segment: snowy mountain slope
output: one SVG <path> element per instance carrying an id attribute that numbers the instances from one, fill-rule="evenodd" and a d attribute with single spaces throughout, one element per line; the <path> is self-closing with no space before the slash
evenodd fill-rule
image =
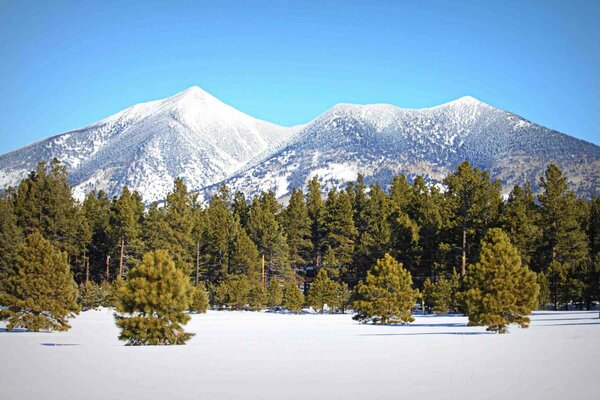
<path id="1" fill-rule="evenodd" d="M 192 87 L 176 95 L 162 100 L 135 105 L 87 127 L 56 136 L 0 156 L 0 187 L 15 185 L 41 160 L 49 161 L 55 156 L 68 167 L 76 196 L 81 198 L 87 191 L 103 189 L 111 195 L 117 194 L 123 185 L 139 191 L 146 202 L 161 199 L 172 186 L 173 179 L 181 175 L 191 189 L 198 189 L 224 179 L 243 166 L 251 159 L 288 140 L 295 132 L 295 128 L 286 128 L 253 118 L 223 103 L 198 87 Z"/>
<path id="2" fill-rule="evenodd" d="M 471 97 L 463 98 L 429 109 L 402 109 L 388 104 L 358 105 L 338 104 L 302 128 L 293 141 L 272 155 L 226 179 L 223 183 L 251 195 L 261 190 L 274 190 L 278 198 L 285 198 L 293 187 L 303 187 L 314 175 L 318 175 L 324 187 L 329 188 L 355 179 L 358 173 L 365 174 L 367 182 L 379 182 L 387 185 L 394 174 L 403 173 L 410 177 L 423 174 L 430 183 L 438 183 L 462 161 L 467 160 L 476 166 L 489 170 L 494 179 L 500 179 L 508 191 L 514 184 L 529 181 L 536 186 L 548 163 L 555 162 L 564 170 L 573 189 L 584 195 L 600 194 L 600 147 L 594 145 L 532 123 L 514 114 L 494 108 Z M 205 197 L 215 190 L 218 184 L 203 190 Z"/>

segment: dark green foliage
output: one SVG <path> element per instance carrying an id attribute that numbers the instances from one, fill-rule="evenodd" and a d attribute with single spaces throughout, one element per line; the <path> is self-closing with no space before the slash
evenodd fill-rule
<path id="1" fill-rule="evenodd" d="M 248 293 L 248 305 L 250 310 L 257 311 L 264 309 L 267 305 L 268 301 L 268 296 L 266 288 L 263 288 L 262 284 L 258 280 L 254 280 L 250 282 L 250 287 Z"/>
<path id="2" fill-rule="evenodd" d="M 227 307 L 233 310 L 243 310 L 248 303 L 248 298 L 251 288 L 251 283 L 245 275 L 237 274 L 231 274 L 226 276 L 224 280 L 217 286 L 215 297 L 215 301 L 219 305 Z"/>
<path id="3" fill-rule="evenodd" d="M 14 201 L 12 193 L 9 192 L 0 197 L 0 291 L 4 282 L 12 271 L 14 265 L 17 249 L 22 240 L 22 233 L 21 229 L 17 224 L 17 219 L 14 208 L 13 201 Z"/>
<path id="4" fill-rule="evenodd" d="M 346 191 L 338 192 L 334 189 L 329 192 L 325 207 L 323 226 L 325 234 L 323 241 L 326 255 L 323 260 L 323 267 L 326 268 L 330 276 L 335 279 L 348 279 L 348 274 L 352 274 L 352 260 L 354 253 L 355 238 L 357 233 L 353 219 L 353 213 L 351 201 L 349 196 Z"/>
<path id="5" fill-rule="evenodd" d="M 306 203 L 307 201 L 307 209 L 311 224 L 312 259 L 312 262 L 319 267 L 321 266 L 322 251 L 324 232 L 323 224 L 324 212 L 324 206 L 321 193 L 321 187 L 317 176 L 314 176 L 309 182 Z"/>
<path id="6" fill-rule="evenodd" d="M 331 308 L 337 306 L 339 302 L 338 295 L 338 284 L 329 278 L 325 270 L 321 269 L 318 273 L 315 279 L 310 286 L 307 299 L 308 305 L 323 313 L 325 305 L 327 305 Z"/>
<path id="7" fill-rule="evenodd" d="M 439 314 L 445 314 L 449 312 L 452 299 L 452 283 L 446 279 L 441 275 L 434 283 L 428 277 L 425 282 L 422 293 L 425 305 L 433 310 L 434 313 Z"/>
<path id="8" fill-rule="evenodd" d="M 270 307 L 277 307 L 283 305 L 283 292 L 280 281 L 273 279 L 271 279 L 267 288 L 267 305 Z"/>
<path id="9" fill-rule="evenodd" d="M 293 188 L 288 206 L 281 214 L 281 224 L 286 237 L 289 251 L 289 259 L 292 266 L 295 267 L 303 266 L 312 262 L 311 253 L 313 246 L 311 239 L 311 222 L 302 191 Z"/>
<path id="10" fill-rule="evenodd" d="M 354 308 L 357 313 L 355 318 L 364 323 L 371 322 L 383 324 L 408 323 L 414 320 L 411 312 L 418 291 L 412 288 L 412 279 L 410 273 L 398 262 L 388 254 L 385 254 L 368 272 L 365 280 L 360 282 L 357 288 L 357 298 L 354 302 Z"/>
<path id="11" fill-rule="evenodd" d="M 293 313 L 297 313 L 301 312 L 304 304 L 304 296 L 299 288 L 297 283 L 293 280 L 289 280 L 285 285 L 283 289 L 283 306 Z"/>
<path id="12" fill-rule="evenodd" d="M 80 285 L 78 289 L 78 301 L 83 311 L 94 309 L 101 307 L 108 307 L 112 306 L 111 297 L 113 295 L 111 286 L 107 284 L 100 285 L 92 281 L 89 281 Z"/>
<path id="13" fill-rule="evenodd" d="M 511 244 L 506 234 L 500 228 L 494 228 L 489 230 L 482 242 L 480 258 L 480 262 L 470 266 L 466 278 L 467 290 L 464 295 L 465 304 L 469 321 L 469 325 L 488 326 L 487 330 L 506 334 L 508 325 L 515 323 L 525 328 L 529 325 L 528 315 L 536 305 L 539 292 L 539 286 L 536 282 L 536 274 L 521 264 L 521 259 L 516 248 Z"/>
<path id="14" fill-rule="evenodd" d="M 185 332 L 183 326 L 191 319 L 185 312 L 189 307 L 192 300 L 193 289 L 188 278 L 183 271 L 177 268 L 172 258 L 163 250 L 157 250 L 144 255 L 141 263 L 127 273 L 127 278 L 118 291 L 119 300 L 117 309 L 119 313 L 115 315 L 117 326 L 121 329 L 120 340 L 126 341 L 128 345 L 167 345 L 184 344 L 193 335 Z"/>
<path id="15" fill-rule="evenodd" d="M 192 300 L 190 307 L 190 311 L 197 313 L 206 313 L 210 306 L 208 293 L 205 286 L 202 282 L 199 282 L 197 286 L 194 288 Z"/>
<path id="16" fill-rule="evenodd" d="M 77 289 L 64 252 L 59 251 L 39 233 L 36 232 L 27 236 L 17 250 L 14 267 L 10 272 L 0 293 L 0 302 L 4 307 L 0 312 L 0 319 L 7 320 L 7 330 L 22 327 L 32 331 L 47 330 L 65 331 L 70 328 L 67 318 L 80 310 L 77 304 Z"/>

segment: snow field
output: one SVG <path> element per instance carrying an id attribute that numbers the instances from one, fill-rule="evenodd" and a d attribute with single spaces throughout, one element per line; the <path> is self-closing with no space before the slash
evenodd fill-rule
<path id="1" fill-rule="evenodd" d="M 86 311 L 72 321 L 72 328 L 69 332 L 41 333 L 0 331 L 0 346 L 4 367 L 0 379 L 0 399 L 357 399 L 502 399 L 517 398 L 540 399 L 596 399 L 600 388 L 600 320 L 597 312 L 537 312 L 532 317 L 532 326 L 528 329 L 512 327 L 507 335 L 490 334 L 482 327 L 466 327 L 467 318 L 460 316 L 418 316 L 411 326 L 378 326 L 357 324 L 349 315 L 305 314 L 295 315 L 247 312 L 212 312 L 193 316 L 185 329 L 196 334 L 185 346 L 155 347 L 126 347 L 119 341 L 111 310 Z"/>

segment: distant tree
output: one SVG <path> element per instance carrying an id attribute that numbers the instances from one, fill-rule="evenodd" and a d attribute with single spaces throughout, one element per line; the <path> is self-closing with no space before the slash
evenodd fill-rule
<path id="1" fill-rule="evenodd" d="M 14 267 L 10 272 L 0 293 L 0 303 L 5 307 L 0 310 L 0 319 L 7 320 L 7 329 L 11 330 L 20 327 L 33 331 L 46 330 L 64 331 L 69 329 L 68 317 L 80 311 L 77 302 L 77 289 L 65 253 L 55 249 L 53 245 L 38 232 L 34 232 L 26 237 L 23 243 L 19 245 L 16 255 Z"/>
<path id="2" fill-rule="evenodd" d="M 243 310 L 248 303 L 248 297 L 250 293 L 251 285 L 249 279 L 242 274 L 228 274 L 225 278 L 218 286 L 216 300 L 221 305 L 226 306 L 233 310 Z"/>
<path id="3" fill-rule="evenodd" d="M 446 196 L 447 202 L 451 211 L 452 237 L 454 244 L 462 250 L 460 272 L 463 276 L 466 272 L 467 259 L 474 260 L 479 251 L 479 243 L 484 233 L 496 220 L 502 200 L 500 194 L 500 185 L 498 181 L 492 183 L 488 173 L 477 168 L 472 168 L 470 164 L 465 161 L 458 166 L 454 174 L 448 175 L 444 181 L 447 187 Z"/>
<path id="4" fill-rule="evenodd" d="M 293 189 L 290 198 L 288 206 L 281 214 L 281 225 L 285 234 L 289 251 L 289 261 L 297 271 L 299 266 L 303 266 L 311 263 L 311 253 L 313 246 L 311 239 L 311 222 L 302 191 L 297 189 Z"/>
<path id="5" fill-rule="evenodd" d="M 190 310 L 197 313 L 206 313 L 210 306 L 208 293 L 205 286 L 202 282 L 199 282 L 197 286 L 194 288 L 193 295 L 190 307 Z"/>
<path id="6" fill-rule="evenodd" d="M 271 279 L 267 288 L 267 305 L 270 307 L 277 307 L 282 305 L 283 301 L 283 291 L 280 282 L 276 279 Z"/>
<path id="7" fill-rule="evenodd" d="M 466 278 L 467 290 L 464 295 L 465 304 L 470 325 L 484 325 L 488 326 L 487 330 L 506 334 L 508 325 L 515 323 L 525 328 L 529 325 L 528 315 L 536 305 L 540 286 L 536 282 L 536 274 L 521 264 L 521 259 L 516 248 L 511 244 L 506 234 L 500 228 L 494 228 L 489 230 L 482 242 L 480 258 L 480 262 L 470 266 Z"/>
<path id="8" fill-rule="evenodd" d="M 321 269 L 312 283 L 309 289 L 307 301 L 309 306 L 323 313 L 325 305 L 327 305 L 331 308 L 337 305 L 338 301 L 338 285 L 328 277 L 327 272 L 323 269 Z"/>
<path id="9" fill-rule="evenodd" d="M 119 289 L 118 294 L 119 300 L 115 317 L 117 326 L 121 329 L 120 340 L 126 341 L 128 345 L 174 345 L 184 344 L 193 335 L 185 332 L 183 326 L 189 321 L 190 317 L 185 311 L 189 309 L 193 293 L 193 288 L 190 283 L 189 279 L 181 269 L 176 268 L 175 263 L 165 250 L 157 250 L 144 255 L 142 262 L 127 273 L 127 278 Z"/>
<path id="10" fill-rule="evenodd" d="M 251 310 L 255 311 L 259 311 L 263 309 L 267 306 L 268 300 L 268 296 L 266 288 L 263 287 L 260 281 L 256 280 L 251 280 L 249 289 L 248 294 L 248 304 Z"/>
<path id="11" fill-rule="evenodd" d="M 91 280 L 80 285 L 78 289 L 78 301 L 83 311 L 99 308 L 97 307 L 110 306 L 109 299 L 110 295 L 111 295 L 109 287 L 105 285 L 100 285 Z"/>
<path id="12" fill-rule="evenodd" d="M 425 282 L 423 289 L 423 294 L 425 305 L 431 307 L 436 314 L 445 314 L 449 312 L 452 295 L 452 289 L 451 282 L 446 279 L 442 275 L 433 283 L 428 277 Z"/>
<path id="13" fill-rule="evenodd" d="M 312 259 L 313 263 L 318 267 L 321 267 L 322 254 L 322 250 L 324 234 L 323 220 L 325 211 L 321 191 L 321 186 L 317 176 L 314 176 L 309 182 L 307 196 L 307 209 L 311 224 Z"/>
<path id="14" fill-rule="evenodd" d="M 16 255 L 18 247 L 22 240 L 22 230 L 17 224 L 17 217 L 15 213 L 13 201 L 14 201 L 12 193 L 9 192 L 0 197 L 0 290 L 2 290 L 3 284 L 13 269 Z"/>
<path id="15" fill-rule="evenodd" d="M 354 223 L 352 205 L 349 197 L 346 192 L 337 192 L 334 188 L 329 192 L 325 207 L 325 212 L 324 216 L 323 227 L 325 233 L 324 240 L 324 246 L 330 254 L 328 256 L 329 264 L 322 264 L 327 270 L 330 276 L 335 279 L 351 278 L 352 273 L 351 268 L 352 260 L 354 253 L 357 232 Z"/>
<path id="16" fill-rule="evenodd" d="M 298 313 L 301 311 L 304 304 L 304 296 L 298 287 L 297 283 L 293 280 L 289 280 L 285 285 L 283 289 L 283 306 L 293 313 Z"/>
<path id="17" fill-rule="evenodd" d="M 408 271 L 387 253 L 383 258 L 379 260 L 369 271 L 365 280 L 360 282 L 357 288 L 357 299 L 354 303 L 354 308 L 357 313 L 355 318 L 364 323 L 371 321 L 375 323 L 390 324 L 401 322 L 408 323 L 413 321 L 412 310 L 417 293 L 412 287 L 412 279 Z"/>

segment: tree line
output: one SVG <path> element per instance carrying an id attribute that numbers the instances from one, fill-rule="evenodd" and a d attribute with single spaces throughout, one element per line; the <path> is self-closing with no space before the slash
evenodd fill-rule
<path id="1" fill-rule="evenodd" d="M 555 308 L 590 307 L 599 299 L 600 241 L 600 198 L 582 199 L 569 190 L 566 179 L 556 165 L 550 164 L 540 182 L 541 194 L 535 195 L 528 184 L 514 187 L 506 200 L 502 199 L 500 182 L 491 180 L 488 173 L 463 162 L 444 181 L 444 189 L 428 185 L 421 176 L 411 182 L 403 175 L 395 176 L 387 189 L 375 184 L 367 186 L 362 176 L 342 188 L 335 188 L 324 194 L 317 176 L 308 181 L 307 193 L 293 188 L 286 206 L 278 202 L 273 192 L 263 192 L 249 199 L 241 192 L 232 193 L 225 185 L 204 205 L 179 177 L 163 202 L 146 207 L 140 194 L 125 187 L 120 195 L 110 199 L 103 191 L 89 193 L 81 203 L 73 198 L 65 167 L 55 160 L 49 165 L 41 163 L 15 188 L 8 188 L 0 199 L 0 282 L 4 287 L 22 256 L 24 245 L 45 247 L 45 240 L 62 255 L 80 289 L 80 302 L 110 302 L 128 272 L 143 264 L 144 254 L 163 249 L 178 271 L 196 287 L 196 303 L 236 309 L 283 305 L 296 311 L 304 305 L 303 287 L 309 302 L 316 310 L 345 310 L 353 299 L 359 301 L 361 286 L 380 260 L 395 260 L 408 273 L 426 306 L 437 312 L 458 311 L 467 306 L 460 294 L 467 291 L 467 266 L 482 263 L 487 234 L 495 228 L 504 232 L 522 265 L 535 273 L 539 306 L 550 304 Z"/>

